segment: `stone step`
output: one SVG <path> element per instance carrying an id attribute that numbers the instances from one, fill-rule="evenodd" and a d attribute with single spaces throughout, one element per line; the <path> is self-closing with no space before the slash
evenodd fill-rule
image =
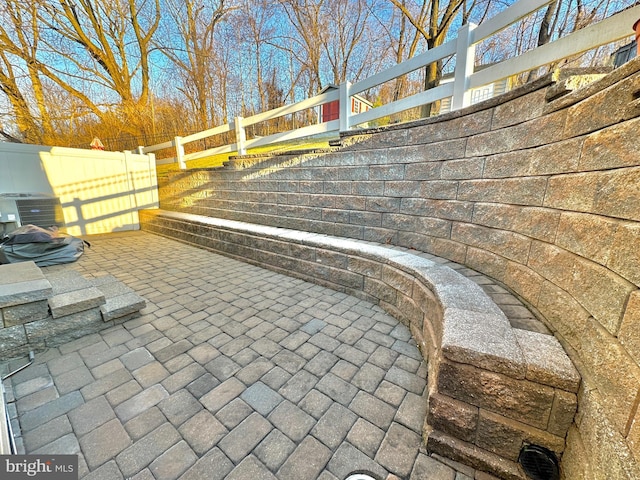
<path id="1" fill-rule="evenodd" d="M 47 268 L 44 272 L 33 262 L 24 262 L 0 266 L 0 358 L 11 358 L 29 351 L 56 345 L 64 341 L 99 331 L 116 322 L 121 322 L 138 315 L 146 305 L 146 301 L 131 289 L 110 275 L 97 278 L 85 278 L 78 272 L 71 269 Z"/>
<path id="2" fill-rule="evenodd" d="M 53 294 L 56 295 L 70 292 L 77 290 L 85 289 L 93 286 L 92 283 L 78 272 L 74 270 L 50 270 L 48 269 L 43 272 L 45 276 L 49 281 L 53 289 Z"/>
<path id="3" fill-rule="evenodd" d="M 55 319 L 65 316 L 100 307 L 106 303 L 105 294 L 95 287 L 89 287 L 58 294 L 50 298 L 48 302 L 52 317 Z"/>
<path id="4" fill-rule="evenodd" d="M 45 278 L 40 269 L 33 261 L 11 264 L 0 265 L 0 308 L 8 307 L 46 300 L 52 293 L 52 287 L 49 281 Z"/>
<path id="5" fill-rule="evenodd" d="M 146 306 L 146 301 L 127 286 L 119 281 L 111 275 L 106 275 L 91 279 L 91 283 L 104 294 L 106 300 L 105 304 L 100 307 L 102 315 L 104 321 L 109 321 L 119 319 L 137 313 Z"/>

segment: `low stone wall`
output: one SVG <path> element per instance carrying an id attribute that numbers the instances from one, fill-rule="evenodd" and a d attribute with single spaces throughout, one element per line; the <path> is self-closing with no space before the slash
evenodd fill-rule
<path id="1" fill-rule="evenodd" d="M 468 109 L 410 125 L 394 126 L 345 139 L 339 151 L 263 158 L 240 158 L 221 169 L 181 172 L 160 181 L 161 208 L 396 245 L 447 258 L 490 276 L 516 293 L 552 330 L 582 376 L 578 414 L 570 430 L 562 463 L 564 477 L 574 480 L 640 479 L 640 247 L 640 135 L 640 59 L 635 59 L 593 84 L 557 99 L 552 76 Z"/>
<path id="2" fill-rule="evenodd" d="M 109 327 L 139 314 L 146 304 L 145 300 L 128 287 L 109 275 L 88 279 L 73 270 L 57 270 L 53 267 L 45 267 L 45 273 L 33 261 L 0 265 L 0 360 L 7 360 L 65 342 Z"/>
<path id="3" fill-rule="evenodd" d="M 448 267 L 410 253 L 366 242 L 173 212 L 155 211 L 139 212 L 143 230 L 167 236 L 361 297 L 379 304 L 408 327 L 428 363 L 428 415 L 423 434 L 429 449 L 507 479 L 526 479 L 516 463 L 522 446 L 529 444 L 541 445 L 561 456 L 565 446 L 565 437 L 576 410 L 579 375 L 555 338 L 550 335 L 512 328 L 505 315 L 478 285 Z"/>

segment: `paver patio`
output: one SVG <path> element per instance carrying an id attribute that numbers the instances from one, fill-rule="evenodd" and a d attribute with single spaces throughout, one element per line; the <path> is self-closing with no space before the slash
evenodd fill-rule
<path id="1" fill-rule="evenodd" d="M 493 477 L 444 459 L 429 457 L 419 445 L 424 418 L 426 366 L 406 327 L 373 304 L 342 293 L 143 232 L 128 232 L 92 238 L 92 246 L 77 263 L 47 268 L 79 270 L 85 277 L 112 274 L 148 300 L 143 316 L 37 354 L 33 365 L 12 377 L 10 395 L 22 434 L 18 441 L 26 453 L 79 454 L 80 479 L 283 479 L 345 479 L 350 472 L 366 470 L 383 479 L 390 474 L 413 479 L 445 480 L 488 479 Z M 22 361 L 3 366 L 5 372 Z"/>

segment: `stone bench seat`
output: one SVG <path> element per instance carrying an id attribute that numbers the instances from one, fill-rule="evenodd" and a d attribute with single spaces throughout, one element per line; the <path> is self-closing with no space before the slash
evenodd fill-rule
<path id="1" fill-rule="evenodd" d="M 427 419 L 423 429 L 423 438 L 429 450 L 504 478 L 526 478 L 517 462 L 521 448 L 529 444 L 539 445 L 561 456 L 564 450 L 566 435 L 575 415 L 580 377 L 558 341 L 552 335 L 514 328 L 505 314 L 478 284 L 446 265 L 436 257 L 424 258 L 419 253 L 364 241 L 163 210 L 147 210 L 139 212 L 142 229 L 335 289 L 378 304 L 409 328 L 428 366 Z"/>

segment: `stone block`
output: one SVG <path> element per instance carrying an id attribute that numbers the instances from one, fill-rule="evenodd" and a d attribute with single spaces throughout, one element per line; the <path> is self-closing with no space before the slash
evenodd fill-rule
<path id="1" fill-rule="evenodd" d="M 552 388 L 524 380 L 515 379 L 496 373 L 483 370 L 472 366 L 443 361 L 440 366 L 439 376 L 437 380 L 438 390 L 441 394 L 538 428 L 543 429 L 547 426 L 554 398 L 554 392 Z"/>
<path id="2" fill-rule="evenodd" d="M 31 322 L 24 325 L 27 336 L 30 343 L 40 341 L 44 341 L 52 345 L 63 341 L 67 341 L 71 338 L 79 338 L 86 335 L 100 330 L 106 327 L 100 314 L 100 310 L 94 309 L 76 313 L 55 319 L 51 317 L 41 320 Z"/>
<path id="3" fill-rule="evenodd" d="M 12 264 L 6 264 L 0 265 L 0 286 L 10 285 L 23 282 L 36 281 L 46 279 L 38 266 L 32 261 L 27 261 L 25 262 L 20 262 Z"/>
<path id="4" fill-rule="evenodd" d="M 438 218 L 442 220 L 463 221 L 470 222 L 473 214 L 473 208 L 474 204 L 471 202 L 455 200 L 444 200 L 413 198 L 401 198 L 400 213 Z"/>
<path id="5" fill-rule="evenodd" d="M 54 319 L 99 307 L 105 303 L 105 297 L 101 291 L 93 286 L 89 288 L 78 289 L 52 296 L 48 300 L 51 313 Z"/>
<path id="6" fill-rule="evenodd" d="M 448 160 L 443 163 L 441 169 L 440 178 L 448 180 L 458 180 L 480 178 L 482 177 L 482 172 L 484 168 L 484 159 L 480 158 L 472 158 L 470 159 Z"/>
<path id="7" fill-rule="evenodd" d="M 118 405 L 115 409 L 115 413 L 122 422 L 126 422 L 139 414 L 156 405 L 169 396 L 168 392 L 161 385 L 157 384 L 145 390 L 144 390 Z"/>
<path id="8" fill-rule="evenodd" d="M 611 253 L 608 258 L 606 265 L 626 279 L 637 285 L 640 284 L 640 250 L 634 247 L 637 243 L 640 237 L 640 227 L 638 224 L 618 223 L 618 227 L 613 238 L 613 243 L 611 247 Z"/>
<path id="9" fill-rule="evenodd" d="M 532 306 L 537 307 L 541 288 L 544 281 L 544 278 L 531 269 L 523 265 L 517 264 L 513 262 L 507 262 L 504 273 L 501 278 L 518 295 Z"/>
<path id="10" fill-rule="evenodd" d="M 420 197 L 434 199 L 449 199 L 453 200 L 457 198 L 458 182 L 443 180 L 433 180 L 421 182 Z"/>
<path id="11" fill-rule="evenodd" d="M 640 365 L 640 330 L 638 327 L 640 324 L 640 291 L 636 290 L 630 294 L 621 325 L 618 337 L 620 342 L 632 358 Z"/>
<path id="12" fill-rule="evenodd" d="M 524 379 L 526 370 L 526 365 L 512 328 L 504 316 L 445 307 L 443 323 L 444 323 L 441 347 L 443 356 L 449 360 L 504 374 L 515 379 Z"/>
<path id="13" fill-rule="evenodd" d="M 383 468 L 371 458 L 363 453 L 353 446 L 345 442 L 335 452 L 328 464 L 328 470 L 336 476 L 321 475 L 317 480 L 338 479 L 348 478 L 353 471 L 365 471 L 371 474 L 375 478 L 386 478 L 386 470 Z"/>
<path id="14" fill-rule="evenodd" d="M 394 289 L 407 296 L 411 296 L 413 287 L 414 280 L 412 276 L 388 265 L 384 265 L 382 271 L 382 281 Z"/>
<path id="15" fill-rule="evenodd" d="M 637 132 L 640 127 L 640 119 L 636 118 L 595 132 L 586 137 L 580 157 L 579 171 L 600 170 L 614 168 L 629 167 L 637 165 L 636 153 L 640 146 Z"/>
<path id="16" fill-rule="evenodd" d="M 102 425 L 80 438 L 80 445 L 82 448 L 83 455 L 90 469 L 94 469 L 101 465 L 121 452 L 131 444 L 131 440 L 119 421 L 117 419 L 113 419 Z"/>
<path id="17" fill-rule="evenodd" d="M 113 320 L 127 316 L 131 314 L 137 313 L 146 306 L 146 300 L 135 293 L 128 293 L 126 294 L 106 299 L 105 304 L 100 307 L 100 311 L 105 322 Z"/>
<path id="18" fill-rule="evenodd" d="M 0 277 L 4 280 L 0 287 L 0 308 L 4 308 L 17 305 L 45 300 L 52 294 L 52 288 L 50 283 L 39 270 L 37 266 L 32 262 L 20 262 L 22 263 L 0 265 Z M 34 268 L 38 269 L 37 273 Z M 27 268 L 19 268 L 23 266 Z"/>
<path id="19" fill-rule="evenodd" d="M 621 432 L 618 425 L 612 423 L 610 413 L 611 409 L 610 404 L 611 399 L 603 397 L 599 392 L 586 386 L 584 394 L 580 399 L 580 418 L 578 426 L 580 436 L 585 450 L 588 454 L 588 461 L 592 470 L 590 478 L 598 479 L 621 478 L 640 478 L 640 466 L 637 461 L 637 452 L 632 450 L 632 446 Z"/>
<path id="20" fill-rule="evenodd" d="M 178 478 L 197 462 L 198 457 L 185 441 L 181 441 L 162 454 L 149 465 L 149 470 L 152 474 L 154 479 L 161 480 L 172 480 Z"/>
<path id="21" fill-rule="evenodd" d="M 572 137 L 597 130 L 619 122 L 619 119 L 624 118 L 626 113 L 628 118 L 633 117 L 633 104 L 637 98 L 635 94 L 638 89 L 638 75 L 630 75 L 618 82 L 615 88 L 605 88 L 570 107 L 566 109 L 567 119 L 564 135 Z M 616 112 L 615 116 L 612 112 Z"/>
<path id="22" fill-rule="evenodd" d="M 430 252 L 435 255 L 445 258 L 458 263 L 464 263 L 467 253 L 467 246 L 444 238 L 432 238 Z"/>
<path id="23" fill-rule="evenodd" d="M 84 277 L 76 271 L 72 270 L 54 270 L 52 271 L 46 270 L 42 272 L 51 284 L 53 291 L 53 295 L 56 295 L 82 289 L 92 287 L 92 281 Z"/>
<path id="24" fill-rule="evenodd" d="M 487 295 L 479 285 L 450 268 L 446 266 L 436 266 L 423 271 L 423 281 L 432 285 L 432 290 L 439 302 L 448 308 L 495 315 L 503 318 L 504 324 L 508 323 L 501 310 Z"/>
<path id="25" fill-rule="evenodd" d="M 425 125 L 421 125 L 408 129 L 408 134 L 407 141 L 412 144 L 420 144 L 436 142 L 465 136 L 484 132 L 489 130 L 491 126 L 492 110 L 486 110 L 449 120 L 444 123 L 438 122 L 431 122 Z"/>
<path id="26" fill-rule="evenodd" d="M 302 478 L 318 478 L 320 474 L 333 455 L 331 450 L 330 450 L 317 440 L 311 436 L 307 436 L 296 448 L 278 471 L 278 478 L 284 480 L 298 480 Z"/>
<path id="27" fill-rule="evenodd" d="M 611 170 L 579 173 L 568 175 L 562 175 L 550 178 L 545 200 L 545 205 L 554 208 L 586 212 L 600 215 L 637 221 L 640 217 L 640 206 L 635 200 L 635 189 L 640 178 L 640 167 L 630 167 Z"/>
<path id="28" fill-rule="evenodd" d="M 587 310 L 613 335 L 617 334 L 629 293 L 637 288 L 603 266 L 579 257 L 558 247 L 537 242 L 533 242 L 529 266 L 535 271 L 555 284 L 559 285 Z"/>
<path id="29" fill-rule="evenodd" d="M 262 440 L 270 431 L 272 427 L 268 421 L 258 413 L 253 413 L 243 421 L 219 442 L 219 446 L 232 461 L 237 463 L 251 452 Z"/>
<path id="30" fill-rule="evenodd" d="M 21 325 L 18 325 L 0 329 L 0 358 L 11 358 L 11 354 L 22 347 L 27 345 L 28 343 L 27 335 L 23 326 Z"/>
<path id="31" fill-rule="evenodd" d="M 559 388 L 576 394 L 580 383 L 580 375 L 556 338 L 551 336 L 523 330 L 514 329 L 516 339 L 523 352 L 526 369 L 526 378 L 534 382 Z"/>
<path id="32" fill-rule="evenodd" d="M 471 442 L 475 439 L 478 420 L 479 408 L 437 393 L 432 393 L 429 397 L 428 403 L 427 424 L 431 427 L 465 441 Z"/>
<path id="33" fill-rule="evenodd" d="M 405 168 L 404 164 L 400 163 L 399 164 L 383 165 L 369 165 L 369 180 L 381 180 L 385 181 L 394 180 L 403 180 Z M 369 158 L 365 158 L 365 160 L 368 164 L 370 162 Z"/>
<path id="34" fill-rule="evenodd" d="M 534 176 L 527 177 L 500 179 L 462 180 L 459 185 L 457 199 L 464 201 L 491 202 L 519 205 L 536 206 L 542 206 L 545 199 L 545 195 L 547 187 L 547 178 Z"/>
<path id="35" fill-rule="evenodd" d="M 518 124 L 538 117 L 542 115 L 546 102 L 545 97 L 548 90 L 543 88 L 525 95 L 520 95 L 510 101 L 499 104 L 495 107 L 491 125 L 493 129 L 499 129 Z"/>
<path id="36" fill-rule="evenodd" d="M 536 429 L 515 420 L 506 418 L 484 410 L 480 408 L 478 420 L 477 436 L 474 443 L 481 448 L 507 459 L 516 462 L 522 447 L 527 444 L 533 444 L 542 446 L 554 452 L 559 458 L 564 450 L 564 436 L 555 436 L 541 429 Z"/>
<path id="37" fill-rule="evenodd" d="M 382 270 L 382 265 L 378 262 L 355 256 L 348 256 L 347 269 L 352 272 L 363 275 L 366 281 L 367 278 L 373 278 L 377 279 L 381 278 Z"/>
<path id="38" fill-rule="evenodd" d="M 603 265 L 607 265 L 609 258 L 613 256 L 612 246 L 614 241 L 614 237 L 619 226 L 619 222 L 602 217 L 579 213 L 564 212 L 560 217 L 556 241 L 557 245 L 581 256 Z"/>
<path id="39" fill-rule="evenodd" d="M 423 324 L 424 314 L 421 309 L 412 298 L 398 292 L 396 299 L 396 307 L 402 314 L 402 318 L 400 320 L 406 325 L 415 325 L 416 327 L 421 329 Z"/>
<path id="40" fill-rule="evenodd" d="M 561 437 L 565 437 L 575 418 L 577 407 L 577 396 L 572 393 L 557 389 L 556 388 L 554 401 L 551 412 L 547 429 L 551 433 Z"/>
<path id="41" fill-rule="evenodd" d="M 116 461 L 121 473 L 126 477 L 131 477 L 149 465 L 171 447 L 181 441 L 180 433 L 169 423 L 165 423 L 141 439 L 137 441 L 116 456 Z"/>
<path id="42" fill-rule="evenodd" d="M 465 149 L 466 143 L 465 139 L 453 139 L 449 140 L 431 142 L 428 149 L 424 149 L 423 145 L 419 144 L 415 146 L 409 146 L 401 148 L 391 149 L 389 153 L 390 158 L 397 158 L 398 154 L 402 156 L 402 161 L 393 163 L 406 163 L 408 166 L 417 162 L 438 162 L 444 160 L 457 159 L 465 157 Z"/>
<path id="43" fill-rule="evenodd" d="M 559 332 L 572 348 L 581 350 L 585 358 L 589 358 L 588 375 L 583 375 L 583 381 L 588 377 L 591 388 L 596 388 L 599 394 L 605 399 L 609 421 L 614 424 L 619 431 L 626 431 L 629 413 L 635 404 L 638 391 L 637 387 L 640 382 L 640 369 L 620 344 L 596 322 L 590 317 L 583 318 L 566 310 L 571 301 L 556 290 L 549 286 L 542 291 L 540 309 L 547 317 L 552 319 L 557 327 Z M 550 308 L 556 308 L 555 312 L 550 312 Z"/>
<path id="44" fill-rule="evenodd" d="M 560 111 L 516 125 L 473 136 L 468 139 L 465 157 L 482 156 L 545 145 L 557 142 L 563 139 L 564 128 L 567 115 L 567 111 Z"/>
<path id="45" fill-rule="evenodd" d="M 486 178 L 497 178 L 520 177 L 542 175 L 549 175 L 575 172 L 580 158 L 580 154 L 584 140 L 580 138 L 567 140 L 533 149 L 508 152 L 490 156 L 485 159 L 485 169 L 482 176 Z"/>
<path id="46" fill-rule="evenodd" d="M 477 470 L 476 476 L 480 477 L 483 472 L 490 472 L 504 480 L 527 480 L 527 476 L 521 471 L 518 464 L 491 453 L 470 443 L 462 441 L 453 437 L 437 431 L 433 431 L 428 434 L 426 445 L 427 451 L 439 454 L 445 457 L 462 463 Z"/>
<path id="47" fill-rule="evenodd" d="M 390 182 L 376 181 L 359 181 L 353 183 L 351 190 L 352 195 L 356 195 L 360 196 L 369 197 L 373 196 L 378 197 L 386 195 L 386 185 Z"/>
<path id="48" fill-rule="evenodd" d="M 49 311 L 47 300 L 40 300 L 18 305 L 8 306 L 1 309 L 5 328 L 47 318 Z"/>
<path id="49" fill-rule="evenodd" d="M 452 226 L 451 235 L 451 239 L 455 241 L 491 252 L 516 262 L 523 264 L 527 262 L 531 244 L 531 240 L 528 237 L 509 231 L 463 223 L 456 223 Z"/>

